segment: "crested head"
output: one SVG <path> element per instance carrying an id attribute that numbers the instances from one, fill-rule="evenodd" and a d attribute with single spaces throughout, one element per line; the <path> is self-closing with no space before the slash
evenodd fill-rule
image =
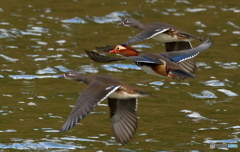
<path id="1" fill-rule="evenodd" d="M 138 56 L 139 54 L 139 52 L 129 46 L 125 45 L 118 45 L 114 48 L 115 49 L 108 52 L 111 53 L 115 53 L 120 54 L 127 57 L 130 56 Z"/>

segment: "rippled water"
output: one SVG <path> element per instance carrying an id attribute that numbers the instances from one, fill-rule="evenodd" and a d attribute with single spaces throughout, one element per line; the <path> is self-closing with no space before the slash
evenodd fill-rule
<path id="1" fill-rule="evenodd" d="M 210 148 L 211 143 L 222 143 L 239 145 L 240 123 L 240 99 L 239 95 L 240 77 L 239 51 L 240 25 L 239 19 L 240 13 L 240 6 L 238 0 L 226 1 L 161 0 L 127 1 L 66 1 L 60 0 L 56 2 L 51 0 L 45 3 L 38 1 L 12 1 L 2 0 L 0 8 L 0 57 L 1 67 L 0 80 L 2 84 L 0 88 L 1 92 L 0 96 L 1 100 L 0 111 L 1 122 L 0 129 L 0 151 L 77 151 L 81 150 L 92 151 L 174 151 L 186 151 L 197 152 L 218 150 L 239 151 L 239 148 Z M 105 64 L 95 63 L 88 58 L 83 50 L 93 50 L 95 46 L 112 45 L 125 42 L 130 37 L 136 34 L 138 30 L 133 28 L 119 27 L 115 25 L 126 17 L 134 17 L 145 23 L 157 22 L 165 22 L 176 26 L 197 36 L 212 35 L 214 42 L 213 47 L 197 56 L 197 65 L 196 78 L 182 81 L 175 81 L 169 78 L 164 78 L 146 74 L 130 61 L 117 62 Z M 115 141 L 110 129 L 109 112 L 106 102 L 101 103 L 94 111 L 70 131 L 62 133 L 58 133 L 67 118 L 79 95 L 86 85 L 67 80 L 57 79 L 59 75 L 68 70 L 76 70 L 86 74 L 106 74 L 117 78 L 127 83 L 141 88 L 157 97 L 151 98 L 139 99 L 139 106 L 138 111 L 139 123 L 137 133 L 128 145 L 122 146 Z M 147 40 L 131 46 L 139 51 L 146 52 L 160 52 L 165 50 L 163 44 L 154 40 Z M 198 41 L 193 41 L 193 46 L 200 45 Z"/>

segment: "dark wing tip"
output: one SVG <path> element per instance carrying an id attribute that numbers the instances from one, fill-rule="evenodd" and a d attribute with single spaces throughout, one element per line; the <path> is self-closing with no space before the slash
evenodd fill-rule
<path id="1" fill-rule="evenodd" d="M 69 122 L 69 117 L 68 120 L 66 122 L 60 130 L 59 132 L 61 133 L 69 130 L 74 127 L 76 123 L 73 123 L 72 120 Z"/>
<path id="2" fill-rule="evenodd" d="M 108 46 L 96 47 L 94 48 L 98 51 L 104 52 L 108 52 L 114 49 L 115 47 L 115 45 L 106 45 Z"/>
<path id="3" fill-rule="evenodd" d="M 92 51 L 85 50 L 85 52 L 87 55 Z"/>
<path id="4" fill-rule="evenodd" d="M 201 41 L 205 40 L 204 43 L 211 43 L 212 45 L 213 41 L 213 40 L 211 36 L 209 34 L 206 39 L 205 36 L 203 36 L 199 39 L 201 39 Z"/>
<path id="5" fill-rule="evenodd" d="M 203 35 L 198 39 L 201 41 L 203 41 L 205 36 Z"/>
<path id="6" fill-rule="evenodd" d="M 209 43 L 211 43 L 211 46 L 213 44 L 213 40 L 211 36 L 208 36 L 206 41 L 204 42 Z"/>
<path id="7" fill-rule="evenodd" d="M 72 121 L 74 120 L 69 120 L 69 118 L 67 121 L 60 130 L 61 134 L 63 132 L 65 132 L 69 130 L 75 126 L 80 120 L 77 120 L 77 122 Z"/>
<path id="8" fill-rule="evenodd" d="M 67 131 L 67 130 L 62 128 L 59 132 L 61 133 Z"/>
<path id="9" fill-rule="evenodd" d="M 208 49 L 209 48 L 213 45 L 213 40 L 211 36 L 208 36 L 202 44 L 203 45 L 207 45 Z M 204 40 L 204 37 L 203 38 Z"/>
<path id="10" fill-rule="evenodd" d="M 107 62 L 106 59 L 106 57 L 97 53 L 93 51 L 89 51 L 85 50 L 86 53 L 90 59 L 96 62 Z"/>
<path id="11" fill-rule="evenodd" d="M 206 37 L 205 35 L 203 35 L 198 39 L 201 41 L 202 41 L 206 40 L 210 38 L 210 36 L 207 36 L 207 37 L 208 38 L 204 38 Z"/>
<path id="12" fill-rule="evenodd" d="M 90 59 L 96 62 L 105 63 L 115 61 L 122 60 L 126 60 L 123 58 L 116 58 L 103 55 L 97 53 L 93 51 L 89 51 L 85 50 L 86 53 Z"/>
<path id="13" fill-rule="evenodd" d="M 60 133 L 68 131 L 70 128 L 69 127 L 65 127 L 65 125 L 60 129 L 59 133 L 60 131 Z"/>
<path id="14" fill-rule="evenodd" d="M 74 127 L 77 123 L 88 115 L 93 109 L 92 107 L 89 111 L 80 110 L 82 111 L 76 113 L 75 108 L 74 108 L 67 120 L 60 130 L 60 132 L 64 132 L 69 130 Z M 84 106 L 83 104 L 82 108 Z M 79 110 L 78 108 L 77 110 Z"/>

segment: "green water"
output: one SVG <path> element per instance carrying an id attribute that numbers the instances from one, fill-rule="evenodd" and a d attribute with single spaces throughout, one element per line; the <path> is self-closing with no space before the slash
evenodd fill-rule
<path id="1" fill-rule="evenodd" d="M 166 0 L 124 1 L 76 1 L 59 0 L 37 1 L 2 0 L 0 8 L 0 63 L 1 67 L 0 80 L 0 97 L 1 101 L 0 110 L 0 151 L 133 151 L 185 151 L 189 152 L 220 151 L 239 151 L 239 148 L 217 149 L 210 149 L 210 142 L 233 144 L 239 145 L 240 121 L 239 74 L 240 62 L 239 44 L 240 34 L 240 2 L 236 0 L 227 1 L 221 0 L 197 1 L 191 0 Z M 130 36 L 134 36 L 139 31 L 133 28 L 119 27 L 116 24 L 126 17 L 133 17 L 145 23 L 157 22 L 166 22 L 197 36 L 212 35 L 214 42 L 213 47 L 197 56 L 198 67 L 196 72 L 197 78 L 177 82 L 169 78 L 162 78 L 147 74 L 139 69 L 131 62 L 126 61 L 107 64 L 95 63 L 85 55 L 84 50 L 93 50 L 95 46 L 112 45 L 125 42 Z M 158 96 L 154 98 L 147 98 L 139 99 L 138 113 L 139 121 L 137 132 L 134 137 L 128 145 L 122 146 L 115 142 L 110 128 L 109 111 L 105 101 L 83 120 L 70 131 L 62 133 L 58 132 L 67 118 L 79 95 L 87 85 L 57 78 L 58 76 L 68 69 L 75 70 L 88 74 L 107 74 L 134 86 L 138 86 L 145 91 Z M 144 52 L 164 52 L 163 44 L 154 40 L 148 40 L 133 45 L 138 50 Z M 202 42 L 192 41 L 193 47 L 198 45 Z M 138 48 L 140 44 L 145 47 Z"/>

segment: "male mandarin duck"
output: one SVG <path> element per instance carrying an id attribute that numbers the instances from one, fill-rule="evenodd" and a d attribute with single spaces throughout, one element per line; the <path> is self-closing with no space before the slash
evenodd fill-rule
<path id="1" fill-rule="evenodd" d="M 152 38 L 154 39 L 165 43 L 166 50 L 167 52 L 172 51 L 177 51 L 187 49 L 191 49 L 192 47 L 190 41 L 195 39 L 198 40 L 202 41 L 202 39 L 195 36 L 178 28 L 166 23 L 156 22 L 151 23 L 147 25 L 133 18 L 126 18 L 125 20 L 120 23 L 117 24 L 120 26 L 124 26 L 137 28 L 138 29 L 142 31 L 136 35 L 129 40 L 124 43 L 121 44 L 126 45 L 128 45 L 134 43 L 135 43 L 148 39 Z M 108 51 L 112 50 L 115 46 L 105 46 L 103 47 L 96 47 L 97 50 L 102 51 Z"/>
<path id="2" fill-rule="evenodd" d="M 179 51 L 166 52 L 162 53 L 140 53 L 128 46 L 124 45 L 120 45 L 116 46 L 114 50 L 110 51 L 110 53 L 117 53 L 123 55 L 127 57 L 119 58 L 104 56 L 96 53 L 92 51 L 86 51 L 86 52 L 90 59 L 97 62 L 108 62 L 122 60 L 132 60 L 143 70 L 150 74 L 161 76 L 173 77 L 179 80 L 183 79 L 188 77 L 193 78 L 196 76 L 191 72 L 195 70 L 195 64 L 191 65 L 183 64 L 182 66 L 181 62 L 188 60 L 196 56 L 200 53 L 208 49 L 212 44 L 213 43 L 211 38 L 208 38 L 207 40 L 197 47 L 190 49 L 183 50 Z"/>
<path id="3" fill-rule="evenodd" d="M 112 125 L 112 128 L 115 139 L 123 145 L 127 144 L 136 132 L 138 122 L 136 113 L 137 109 L 138 97 L 144 97 L 150 95 L 145 92 L 140 90 L 140 89 L 129 86 L 123 83 L 118 80 L 108 76 L 104 75 L 89 76 L 81 74 L 75 71 L 69 71 L 59 77 L 62 78 L 69 79 L 73 80 L 83 82 L 88 85 L 82 92 L 78 99 L 67 120 L 60 131 L 61 132 L 67 131 L 73 127 L 82 119 L 86 116 L 102 101 L 107 98 L 108 100 L 108 104 L 110 111 L 110 121 Z"/>

